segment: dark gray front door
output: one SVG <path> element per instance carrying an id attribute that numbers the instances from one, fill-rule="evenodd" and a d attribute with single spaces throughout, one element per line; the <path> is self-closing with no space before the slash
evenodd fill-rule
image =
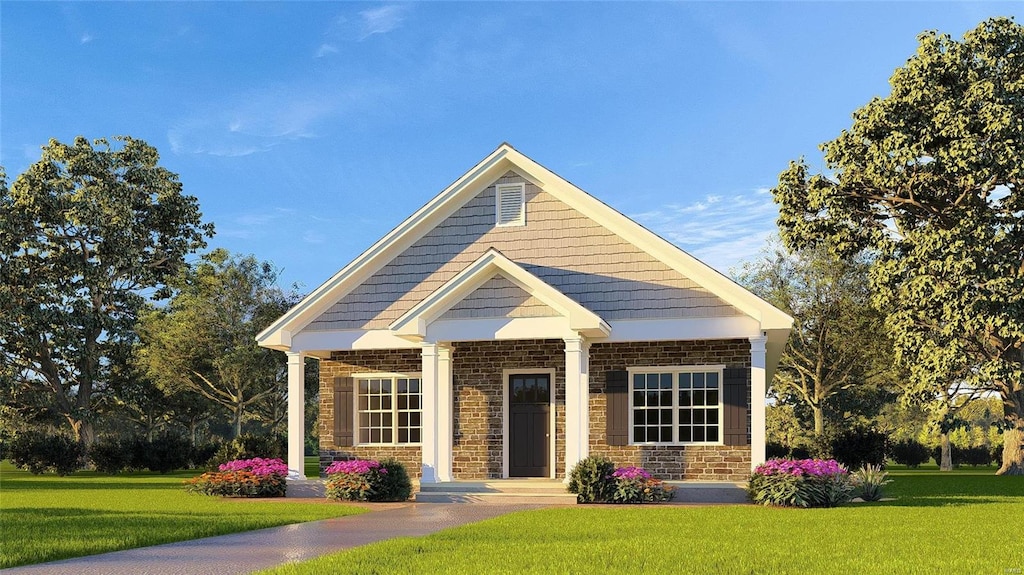
<path id="1" fill-rule="evenodd" d="M 551 379 L 550 374 L 518 374 L 510 376 L 509 385 L 509 477 L 550 477 L 549 459 Z"/>

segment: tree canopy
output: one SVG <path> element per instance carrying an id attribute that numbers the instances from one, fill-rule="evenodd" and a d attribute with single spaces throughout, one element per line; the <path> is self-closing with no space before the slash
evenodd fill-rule
<path id="1" fill-rule="evenodd" d="M 780 208 L 779 226 L 785 244 L 798 250 L 822 245 L 843 258 L 869 249 L 874 259 L 871 271 L 874 305 L 888 313 L 886 322 L 897 358 L 912 374 L 909 392 L 935 398 L 956 382 L 1000 394 L 1006 423 L 1004 458 L 1000 473 L 1024 475 L 1024 229 L 1024 28 L 1009 19 L 994 17 L 957 40 L 934 31 L 920 35 L 917 52 L 890 78 L 891 94 L 873 100 L 853 113 L 853 126 L 822 146 L 828 173 L 810 175 L 803 160 L 792 162 L 772 192 Z"/>
<path id="2" fill-rule="evenodd" d="M 205 246 L 205 238 L 213 235 L 213 224 L 203 223 L 197 199 L 184 193 L 177 175 L 160 166 L 157 150 L 142 141 L 125 136 L 91 142 L 79 136 L 69 145 L 52 139 L 42 150 L 42 157 L 8 187 L 2 177 L 0 187 L 0 354 L 16 384 L 44 392 L 83 442 L 91 442 L 94 396 L 103 390 L 112 365 L 110 359 L 133 340 L 136 316 L 148 293 L 157 297 L 166 294 L 166 282 L 184 266 L 186 255 Z"/>

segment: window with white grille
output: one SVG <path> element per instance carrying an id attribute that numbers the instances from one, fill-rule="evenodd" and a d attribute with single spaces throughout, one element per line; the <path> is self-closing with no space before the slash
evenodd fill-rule
<path id="1" fill-rule="evenodd" d="M 525 203 L 525 184 L 521 183 L 514 184 L 500 184 L 496 186 L 496 198 L 497 226 L 522 226 L 526 224 Z"/>

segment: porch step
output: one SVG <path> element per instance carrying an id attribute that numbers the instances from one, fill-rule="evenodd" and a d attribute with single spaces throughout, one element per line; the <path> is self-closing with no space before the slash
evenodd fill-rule
<path id="1" fill-rule="evenodd" d="M 418 502 L 449 503 L 539 504 L 576 504 L 576 496 L 567 492 L 565 484 L 560 481 L 550 480 L 494 480 L 490 481 L 457 481 L 440 483 L 422 484 L 414 499 Z"/>
<path id="2" fill-rule="evenodd" d="M 745 503 L 750 502 L 747 498 L 746 483 L 742 482 L 718 481 L 669 481 L 665 482 L 676 488 L 673 503 Z"/>

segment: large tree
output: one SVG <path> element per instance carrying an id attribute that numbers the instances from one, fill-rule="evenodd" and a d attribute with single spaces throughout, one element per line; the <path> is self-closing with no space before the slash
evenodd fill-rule
<path id="1" fill-rule="evenodd" d="M 911 391 L 937 397 L 957 383 L 1000 394 L 1006 424 L 1004 458 L 999 473 L 1024 475 L 1024 230 L 1024 28 L 1008 19 L 997 17 L 981 24 L 958 41 L 933 31 L 920 35 L 918 51 L 890 78 L 891 94 L 876 98 L 854 113 L 852 127 L 822 146 L 828 173 L 811 175 L 801 159 L 781 174 L 773 195 L 780 208 L 779 225 L 785 242 L 796 250 L 824 244 L 842 258 L 868 249 L 876 256 L 871 270 L 875 305 L 888 312 L 887 322 L 898 360 L 911 371 Z"/>
<path id="2" fill-rule="evenodd" d="M 136 315 L 147 295 L 162 296 L 167 280 L 179 272 L 186 255 L 205 245 L 204 237 L 213 235 L 212 224 L 202 223 L 197 198 L 183 194 L 177 175 L 158 165 L 158 151 L 142 141 L 127 137 L 114 137 L 114 145 L 103 139 L 91 142 L 79 136 L 70 146 L 52 139 L 42 150 L 42 157 L 8 187 L 0 184 L 0 360 L 13 367 L 19 385 L 43 391 L 82 443 L 92 442 L 95 399 L 104 390 L 111 366 L 110 358 L 133 338 Z"/>
<path id="3" fill-rule="evenodd" d="M 738 280 L 759 295 L 794 317 L 794 324 L 772 383 L 772 394 L 784 403 L 796 403 L 810 409 L 814 435 L 820 436 L 825 430 L 827 412 L 832 411 L 836 419 L 844 419 L 844 405 L 858 400 L 867 388 L 875 389 L 891 372 L 891 354 L 888 350 L 882 315 L 871 306 L 868 279 L 869 261 L 861 256 L 841 261 L 819 247 L 789 254 L 777 246 L 769 246 L 761 257 L 745 266 Z"/>
<path id="4" fill-rule="evenodd" d="M 231 415 L 234 434 L 239 436 L 244 420 L 255 413 L 255 408 L 281 397 L 286 401 L 286 370 L 284 354 L 256 346 L 255 336 L 294 303 L 295 296 L 276 287 L 277 272 L 270 263 L 257 261 L 254 257 L 235 258 L 225 250 L 217 249 L 203 256 L 201 260 L 183 272 L 175 282 L 175 293 L 166 307 L 152 308 L 142 315 L 138 328 L 141 343 L 137 354 L 138 362 L 152 379 L 168 390 L 189 389 L 226 408 Z"/>

